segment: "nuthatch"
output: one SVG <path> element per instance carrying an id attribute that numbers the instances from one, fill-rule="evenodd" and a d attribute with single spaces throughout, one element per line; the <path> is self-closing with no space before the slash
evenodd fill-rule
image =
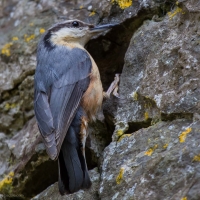
<path id="1" fill-rule="evenodd" d="M 85 143 L 87 135 L 87 130 L 88 122 L 95 119 L 95 115 L 102 104 L 103 96 L 103 91 L 99 71 L 96 64 L 91 56 L 84 48 L 84 46 L 94 34 L 107 30 L 115 25 L 111 24 L 96 26 L 77 20 L 69 20 L 63 22 L 57 23 L 46 32 L 41 39 L 38 45 L 37 54 L 37 66 L 35 74 L 35 79 L 34 86 L 35 90 L 34 97 L 34 106 L 35 114 L 40 132 L 48 154 L 52 160 L 58 159 L 59 171 L 59 181 L 58 179 L 59 190 L 61 194 L 72 193 L 77 191 L 82 188 L 89 188 L 91 184 L 85 159 Z"/>

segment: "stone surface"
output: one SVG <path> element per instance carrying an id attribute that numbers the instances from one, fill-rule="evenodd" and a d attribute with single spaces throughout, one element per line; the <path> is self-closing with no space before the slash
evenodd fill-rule
<path id="1" fill-rule="evenodd" d="M 6 142 L 5 143 L 6 137 L 7 136 L 3 133 L 0 133 L 0 156 L 1 154 L 0 161 L 0 177 L 3 178 L 3 174 L 5 173 L 8 168 L 9 164 L 9 159 L 11 152 L 10 154 L 9 148 Z"/>
<path id="2" fill-rule="evenodd" d="M 145 199 L 166 199 L 174 200 L 181 199 L 185 197 L 189 199 L 200 199 L 200 192 L 195 188 L 198 188 L 200 175 L 199 170 L 200 165 L 199 161 L 200 121 L 196 122 L 184 119 L 179 119 L 171 122 L 160 122 L 148 128 L 145 128 L 131 134 L 124 135 L 124 138 L 117 142 L 112 142 L 104 151 L 100 188 L 99 189 L 100 199 L 104 200 L 117 199 L 134 199 L 138 200 Z"/>
<path id="3" fill-rule="evenodd" d="M 200 78 L 199 73 L 200 57 L 198 44 L 199 36 L 198 32 L 199 26 L 199 13 L 192 13 L 187 9 L 188 1 L 184 3 L 177 3 L 173 11 L 167 13 L 167 15 L 159 20 L 154 16 L 153 20 L 146 20 L 140 28 L 136 31 L 131 39 L 130 44 L 125 57 L 125 64 L 121 76 L 119 90 L 122 103 L 118 103 L 117 113 L 115 117 L 117 125 L 113 139 L 118 139 L 119 130 L 126 131 L 127 129 L 136 130 L 140 128 L 142 123 L 143 128 L 154 123 L 159 119 L 166 120 L 172 120 L 176 118 L 191 118 L 195 113 L 199 113 L 200 105 Z M 198 5 L 198 1 L 191 1 L 189 7 L 194 7 Z"/>
<path id="4" fill-rule="evenodd" d="M 49 182 L 49 176 L 44 176 L 44 167 L 48 167 L 45 169 L 45 173 L 52 173 L 52 177 L 50 179 L 50 184 L 58 178 L 55 175 L 57 171 L 57 168 L 55 168 L 55 163 L 57 167 L 57 163 L 50 161 L 46 153 L 44 145 L 41 140 L 41 139 L 35 119 L 31 119 L 24 127 L 21 131 L 17 132 L 12 138 L 4 140 L 5 144 L 7 148 L 4 147 L 5 152 L 2 155 L 1 159 L 2 161 L 1 178 L 4 178 L 0 183 L 1 192 L 6 193 L 11 190 L 13 194 L 21 194 L 24 196 L 29 197 L 29 192 L 34 194 L 35 190 L 37 191 L 37 186 L 33 186 L 29 188 L 29 186 L 33 180 L 37 183 L 38 179 L 42 183 Z M 9 184 L 5 183 L 5 178 L 5 174 L 12 174 Z"/>
<path id="5" fill-rule="evenodd" d="M 41 193 L 33 198 L 31 199 L 33 200 L 37 200 L 41 199 L 46 200 L 69 200 L 84 199 L 99 200 L 98 192 L 100 177 L 100 175 L 97 168 L 92 169 L 94 170 L 89 171 L 89 174 L 91 178 L 92 184 L 91 188 L 87 190 L 81 190 L 73 194 L 66 195 L 62 196 L 59 194 L 58 188 L 58 184 L 57 182 L 49 187 Z"/>
<path id="6" fill-rule="evenodd" d="M 1 155 L 0 159 L 1 167 L 1 171 L 0 178 L 1 176 L 0 186 L 0 190 L 4 195 L 16 197 L 18 196 L 23 199 L 24 197 L 29 198 L 41 191 L 36 184 L 38 184 L 45 189 L 45 185 L 54 183 L 57 179 L 57 162 L 54 162 L 49 159 L 46 153 L 45 147 L 41 140 L 41 137 L 39 133 L 35 118 L 33 118 L 25 125 L 23 129 L 16 133 L 13 137 L 9 138 L 2 134 L 2 132 L 0 136 L 1 140 Z M 33 181 L 35 184 L 31 185 Z"/>

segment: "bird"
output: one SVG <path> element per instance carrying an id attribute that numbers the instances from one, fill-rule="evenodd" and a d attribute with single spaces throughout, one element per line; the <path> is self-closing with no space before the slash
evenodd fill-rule
<path id="1" fill-rule="evenodd" d="M 89 121 L 95 121 L 95 117 L 98 111 L 101 107 L 104 95 L 100 74 L 97 66 L 93 58 L 84 47 L 89 40 L 95 35 L 103 31 L 108 30 L 117 25 L 115 24 L 106 24 L 96 26 L 76 19 L 74 20 L 68 20 L 57 23 L 51 27 L 44 33 L 39 42 L 37 48 L 37 64 L 34 77 L 34 111 L 39 130 L 48 155 L 53 160 L 58 160 L 58 187 L 61 195 L 74 193 L 81 189 L 88 189 L 91 185 L 91 181 L 88 172 L 85 156 L 85 144 L 88 134 L 87 129 Z"/>

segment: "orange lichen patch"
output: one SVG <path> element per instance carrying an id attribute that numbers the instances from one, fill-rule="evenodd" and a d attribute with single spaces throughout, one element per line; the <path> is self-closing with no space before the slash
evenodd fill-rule
<path id="1" fill-rule="evenodd" d="M 194 157 L 192 161 L 195 161 L 200 162 L 200 154 L 199 154 L 195 156 Z"/>
<path id="2" fill-rule="evenodd" d="M 167 143 L 163 145 L 164 150 L 165 149 L 169 146 L 168 145 Z"/>
<path id="3" fill-rule="evenodd" d="M 39 34 L 43 34 L 45 31 L 45 29 L 44 28 L 40 28 L 39 32 L 41 33 Z"/>
<path id="4" fill-rule="evenodd" d="M 0 181 L 0 191 L 1 191 L 7 186 L 11 185 L 13 181 L 14 172 L 10 172 L 4 179 Z"/>
<path id="5" fill-rule="evenodd" d="M 11 47 L 13 43 L 8 43 L 6 44 L 5 44 L 1 50 L 1 54 L 8 56 L 12 55 L 10 53 L 10 47 Z"/>
<path id="6" fill-rule="evenodd" d="M 31 40 L 35 39 L 35 35 L 33 34 L 29 36 L 26 34 L 24 36 L 24 40 L 27 42 L 31 41 Z"/>
<path id="7" fill-rule="evenodd" d="M 125 169 L 122 167 L 120 170 L 120 171 L 116 178 L 116 183 L 119 184 L 122 182 L 123 178 L 123 176 Z"/>
<path id="8" fill-rule="evenodd" d="M 131 6 L 132 4 L 132 0 L 113 0 L 110 2 L 114 3 L 114 2 L 118 4 L 121 9 L 125 9 Z"/>
<path id="9" fill-rule="evenodd" d="M 153 155 L 152 154 L 158 146 L 157 144 L 155 145 L 153 146 L 155 147 L 148 149 L 145 153 L 145 155 L 149 156 Z"/>
<path id="10" fill-rule="evenodd" d="M 188 127 L 190 128 L 188 128 L 184 131 L 183 131 L 179 137 L 179 139 L 180 143 L 181 143 L 185 142 L 187 135 L 191 132 L 192 128 Z"/>
<path id="11" fill-rule="evenodd" d="M 183 197 L 183 198 L 180 199 L 182 200 L 187 200 L 187 197 Z"/>
<path id="12" fill-rule="evenodd" d="M 148 120 L 149 116 L 148 112 L 145 112 L 144 115 L 145 120 Z"/>
<path id="13" fill-rule="evenodd" d="M 151 148 L 145 152 L 145 155 L 151 156 L 153 152 L 153 148 L 152 150 Z"/>
<path id="14" fill-rule="evenodd" d="M 93 11 L 88 15 L 91 16 L 92 16 L 96 14 L 95 11 Z"/>
<path id="15" fill-rule="evenodd" d="M 129 137 L 133 134 L 125 134 L 123 135 L 119 138 L 118 142 L 119 142 L 124 138 Z"/>
<path id="16" fill-rule="evenodd" d="M 182 8 L 181 8 L 177 6 L 175 10 L 171 12 L 168 12 L 169 19 L 171 20 L 174 16 L 178 14 L 178 13 L 185 14 L 185 12 L 183 12 Z"/>
<path id="17" fill-rule="evenodd" d="M 17 41 L 18 39 L 18 37 L 14 37 L 13 36 L 12 41 Z"/>

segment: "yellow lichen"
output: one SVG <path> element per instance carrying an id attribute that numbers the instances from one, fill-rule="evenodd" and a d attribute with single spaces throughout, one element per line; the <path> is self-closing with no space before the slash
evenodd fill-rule
<path id="1" fill-rule="evenodd" d="M 124 131 L 122 129 L 118 129 L 120 130 L 117 130 L 116 134 L 119 138 L 120 137 L 123 135 Z"/>
<path id="2" fill-rule="evenodd" d="M 39 30 L 40 34 L 42 34 L 46 31 L 45 30 L 44 28 L 40 28 L 40 32 Z"/>
<path id="3" fill-rule="evenodd" d="M 31 23 L 28 25 L 33 26 L 34 26 L 34 23 Z"/>
<path id="4" fill-rule="evenodd" d="M 185 142 L 185 140 L 188 134 L 191 132 L 192 128 L 188 127 L 190 128 L 188 128 L 184 131 L 183 131 L 179 137 L 180 144 L 181 143 Z"/>
<path id="5" fill-rule="evenodd" d="M 133 134 L 125 134 L 121 136 L 118 140 L 119 143 L 123 138 L 128 137 L 129 137 Z"/>
<path id="6" fill-rule="evenodd" d="M 13 43 L 8 43 L 6 44 L 5 44 L 1 50 L 1 54 L 8 56 L 12 55 L 10 53 L 10 47 L 11 47 Z"/>
<path id="7" fill-rule="evenodd" d="M 1 191 L 7 186 L 11 185 L 13 181 L 14 172 L 10 172 L 4 179 L 0 181 L 0 191 Z"/>
<path id="8" fill-rule="evenodd" d="M 146 101 L 146 103 L 144 105 L 145 109 L 149 109 L 153 106 L 152 105 L 150 101 Z"/>
<path id="9" fill-rule="evenodd" d="M 183 198 L 180 199 L 182 200 L 187 200 L 187 197 L 183 197 Z"/>
<path id="10" fill-rule="evenodd" d="M 95 11 L 93 11 L 88 15 L 91 16 L 92 16 L 96 14 Z"/>
<path id="11" fill-rule="evenodd" d="M 153 146 L 155 147 L 148 149 L 145 153 L 145 155 L 149 156 L 153 155 L 152 154 L 158 146 L 157 144 L 155 145 Z"/>
<path id="12" fill-rule="evenodd" d="M 120 184 L 123 178 L 124 170 L 126 170 L 122 167 L 120 170 L 120 171 L 116 178 L 116 183 L 119 184 Z"/>
<path id="13" fill-rule="evenodd" d="M 17 107 L 17 104 L 15 103 L 10 103 L 12 104 L 6 103 L 5 106 L 6 111 L 7 110 Z"/>
<path id="14" fill-rule="evenodd" d="M 145 152 L 145 155 L 151 156 L 153 152 L 153 148 L 152 150 L 151 148 Z"/>
<path id="15" fill-rule="evenodd" d="M 29 36 L 26 34 L 24 35 L 24 39 L 27 43 L 28 42 L 34 39 L 35 37 L 35 35 L 33 34 Z"/>
<path id="16" fill-rule="evenodd" d="M 145 112 L 144 115 L 145 120 L 148 120 L 149 116 L 148 112 Z"/>
<path id="17" fill-rule="evenodd" d="M 113 0 L 110 2 L 114 3 L 115 2 L 119 5 L 121 9 L 125 9 L 131 6 L 132 4 L 132 0 Z"/>
<path id="18" fill-rule="evenodd" d="M 17 41 L 18 39 L 18 37 L 14 37 L 13 36 L 12 41 Z"/>
<path id="19" fill-rule="evenodd" d="M 192 161 L 195 161 L 200 162 L 200 154 L 199 154 L 195 156 L 194 157 Z"/>
<path id="20" fill-rule="evenodd" d="M 175 10 L 171 12 L 168 12 L 168 15 L 170 20 L 176 15 L 179 13 L 185 14 L 182 9 L 183 8 L 181 8 L 177 6 Z"/>
<path id="21" fill-rule="evenodd" d="M 163 145 L 164 150 L 165 149 L 169 146 L 168 145 L 167 143 Z"/>
<path id="22" fill-rule="evenodd" d="M 138 99 L 138 93 L 136 92 L 134 92 L 133 95 L 132 95 L 134 100 L 137 101 Z"/>
<path id="23" fill-rule="evenodd" d="M 83 5 L 82 5 L 78 8 L 83 9 Z"/>

